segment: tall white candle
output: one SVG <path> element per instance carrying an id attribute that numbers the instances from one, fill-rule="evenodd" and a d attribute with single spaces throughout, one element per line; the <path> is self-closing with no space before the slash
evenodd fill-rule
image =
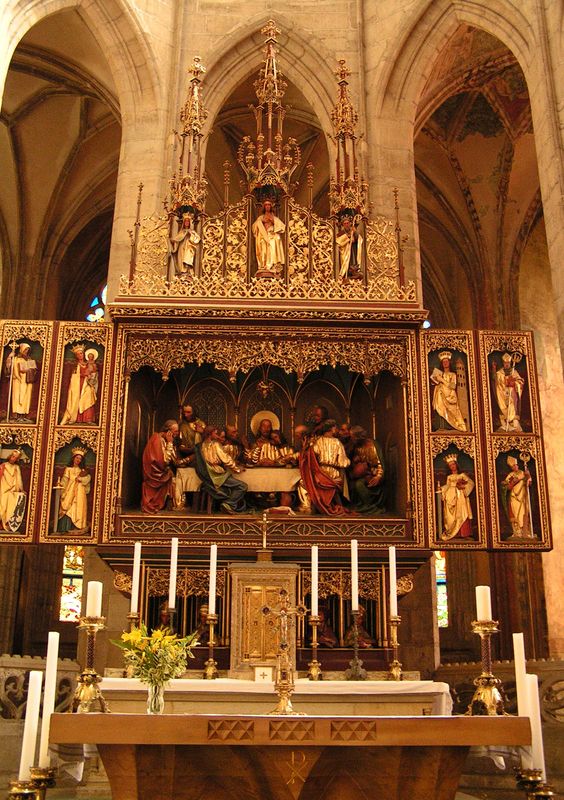
<path id="1" fill-rule="evenodd" d="M 40 671 L 31 671 L 29 678 L 27 702 L 21 755 L 18 778 L 21 781 L 30 781 L 30 767 L 34 765 L 35 761 L 35 753 L 39 715 L 42 679 L 43 673 Z"/>
<path id="2" fill-rule="evenodd" d="M 476 599 L 477 621 L 492 621 L 491 595 L 489 586 L 476 586 L 475 589 L 476 595 Z"/>
<path id="3" fill-rule="evenodd" d="M 513 633 L 513 644 L 515 668 L 516 685 L 518 712 L 520 716 L 527 716 L 526 688 L 525 684 L 526 668 L 526 663 L 524 645 L 524 638 L 523 633 Z"/>
<path id="4" fill-rule="evenodd" d="M 96 581 L 89 581 L 87 585 L 86 616 L 89 617 L 100 617 L 102 613 L 102 600 L 103 586 L 102 582 Z"/>
<path id="5" fill-rule="evenodd" d="M 178 538 L 174 537 L 171 542 L 171 558 L 170 562 L 169 585 L 168 607 L 171 609 L 175 609 L 176 605 L 176 593 L 177 575 L 178 553 Z"/>
<path id="6" fill-rule="evenodd" d="M 46 662 L 43 705 L 39 754 L 39 767 L 46 768 L 50 767 L 49 748 L 49 733 L 50 717 L 54 710 L 56 696 L 57 682 L 57 667 L 59 644 L 59 640 L 60 636 L 58 632 L 49 632 Z"/>
<path id="7" fill-rule="evenodd" d="M 216 592 L 217 570 L 217 545 L 213 543 L 210 547 L 210 571 L 209 594 L 209 614 L 216 614 Z"/>
<path id="8" fill-rule="evenodd" d="M 138 612 L 139 602 L 140 568 L 141 564 L 141 542 L 136 542 L 134 546 L 134 557 L 133 564 L 132 583 L 131 596 L 130 613 L 135 614 Z"/>
<path id="9" fill-rule="evenodd" d="M 541 769 L 543 780 L 546 780 L 546 775 L 542 732 L 540 707 L 538 687 L 538 676 L 527 674 L 526 679 L 528 714 L 530 718 L 532 737 L 532 765 L 534 769 Z"/>
<path id="10" fill-rule="evenodd" d="M 318 616 L 318 545 L 313 545 L 311 549 L 311 616 Z"/>
<path id="11" fill-rule="evenodd" d="M 359 580 L 358 563 L 358 541 L 352 538 L 351 543 L 351 607 L 352 611 L 358 611 L 359 602 L 358 595 L 358 584 Z"/>
<path id="12" fill-rule="evenodd" d="M 398 616 L 397 595 L 397 583 L 396 560 L 396 550 L 395 546 L 389 546 L 389 572 L 390 590 L 389 598 L 390 616 L 394 617 Z"/>

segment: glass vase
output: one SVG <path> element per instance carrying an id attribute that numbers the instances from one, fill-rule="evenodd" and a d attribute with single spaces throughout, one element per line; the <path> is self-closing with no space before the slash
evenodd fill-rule
<path id="1" fill-rule="evenodd" d="M 165 687 L 161 684 L 153 684 L 148 686 L 147 710 L 147 714 L 163 714 L 164 710 L 164 693 Z"/>

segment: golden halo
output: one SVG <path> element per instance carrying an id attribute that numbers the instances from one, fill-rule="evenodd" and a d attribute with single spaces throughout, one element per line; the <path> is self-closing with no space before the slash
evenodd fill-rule
<path id="1" fill-rule="evenodd" d="M 268 419 L 272 424 L 272 429 L 276 430 L 280 429 L 280 421 L 276 414 L 268 410 L 260 411 L 254 414 L 250 422 L 250 427 L 253 435 L 257 436 L 261 420 Z"/>
<path id="2" fill-rule="evenodd" d="M 88 359 L 89 354 L 93 353 L 94 355 L 94 361 L 95 359 L 96 361 L 99 356 L 99 352 L 94 348 L 90 348 L 85 351 L 85 358 Z"/>

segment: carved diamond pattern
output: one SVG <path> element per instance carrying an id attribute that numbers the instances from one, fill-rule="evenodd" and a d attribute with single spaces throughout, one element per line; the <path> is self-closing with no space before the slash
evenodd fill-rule
<path id="1" fill-rule="evenodd" d="M 370 721 L 333 721 L 331 724 L 331 739 L 341 741 L 362 741 L 375 740 L 377 737 L 377 723 Z"/>
<path id="2" fill-rule="evenodd" d="M 270 724 L 270 740 L 293 741 L 305 741 L 314 739 L 314 723 L 303 721 L 285 721 L 277 722 L 272 721 Z"/>
<path id="3" fill-rule="evenodd" d="M 254 723 L 250 721 L 209 720 L 208 725 L 208 740 L 218 739 L 225 741 L 231 739 L 239 741 L 244 740 L 253 740 L 254 736 Z"/>

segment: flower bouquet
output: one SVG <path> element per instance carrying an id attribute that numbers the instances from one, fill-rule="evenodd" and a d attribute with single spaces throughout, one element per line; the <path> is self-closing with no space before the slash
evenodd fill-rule
<path id="1" fill-rule="evenodd" d="M 194 658 L 191 648 L 197 644 L 195 632 L 181 639 L 165 627 L 154 629 L 150 635 L 142 622 L 140 626 L 129 632 L 122 633 L 121 639 L 112 643 L 124 650 L 124 658 L 131 675 L 148 685 L 148 695 L 147 712 L 151 714 L 163 713 L 164 708 L 164 688 L 171 679 L 179 677 L 186 671 L 188 657 Z"/>

